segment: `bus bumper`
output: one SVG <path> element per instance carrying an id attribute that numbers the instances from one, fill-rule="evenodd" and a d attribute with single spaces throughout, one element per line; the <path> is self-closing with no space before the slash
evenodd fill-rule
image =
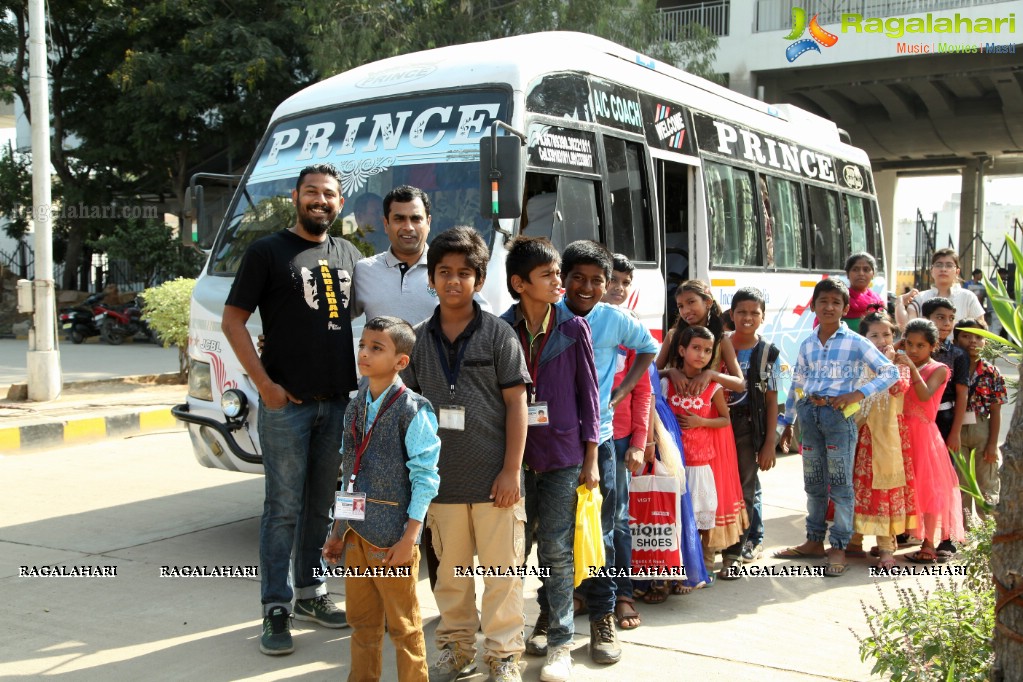
<path id="1" fill-rule="evenodd" d="M 262 458 L 260 454 L 246 450 L 238 441 L 235 436 L 241 425 L 227 424 L 214 418 L 196 414 L 187 402 L 174 406 L 171 410 L 172 415 L 186 424 L 192 443 L 195 456 L 199 463 L 206 467 L 251 473 L 263 473 Z"/>

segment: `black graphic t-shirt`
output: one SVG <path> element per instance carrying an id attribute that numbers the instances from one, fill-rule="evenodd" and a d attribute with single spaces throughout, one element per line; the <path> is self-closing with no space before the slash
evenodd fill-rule
<path id="1" fill-rule="evenodd" d="M 318 396 L 345 396 L 357 387 L 352 330 L 349 311 L 354 267 L 361 254 L 351 243 L 343 239 L 329 238 L 323 243 L 311 242 L 286 229 L 255 241 L 246 251 L 226 303 L 254 313 L 258 308 L 262 321 L 265 340 L 262 362 L 271 379 L 302 400 Z"/>

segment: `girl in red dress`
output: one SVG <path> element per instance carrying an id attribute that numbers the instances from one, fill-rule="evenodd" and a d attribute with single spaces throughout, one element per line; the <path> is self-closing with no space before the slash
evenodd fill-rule
<path id="1" fill-rule="evenodd" d="M 737 542 L 748 521 L 739 478 L 737 457 L 726 399 L 720 385 L 712 381 L 703 392 L 696 396 L 683 395 L 677 391 L 672 381 L 666 379 L 661 382 L 668 402 L 680 426 L 686 458 L 687 482 L 703 546 L 708 575 L 712 576 L 715 554 Z M 677 341 L 677 351 L 671 362 L 688 378 L 695 378 L 713 361 L 715 337 L 706 327 L 692 326 L 680 332 Z M 728 572 L 730 562 L 726 559 L 721 572 Z"/>

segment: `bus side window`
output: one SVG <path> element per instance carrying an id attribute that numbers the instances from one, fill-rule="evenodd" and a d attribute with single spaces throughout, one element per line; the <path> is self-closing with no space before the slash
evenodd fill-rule
<path id="1" fill-rule="evenodd" d="M 848 195 L 843 195 L 844 215 L 849 242 L 848 247 L 849 254 L 867 252 L 874 255 L 873 232 L 873 222 L 870 218 L 870 210 L 866 199 Z"/>
<path id="2" fill-rule="evenodd" d="M 807 189 L 809 200 L 813 245 L 813 268 L 820 270 L 842 270 L 846 256 L 847 242 L 843 234 L 842 219 L 837 192 L 808 184 Z"/>
<path id="3" fill-rule="evenodd" d="M 781 269 L 802 269 L 810 267 L 806 254 L 803 208 L 800 183 L 768 175 L 766 179 L 772 221 L 773 251 L 774 262 L 768 261 L 768 265 Z"/>
<path id="4" fill-rule="evenodd" d="M 711 259 L 714 266 L 736 266 L 745 267 L 762 265 L 757 199 L 752 172 L 708 161 L 705 168 L 708 210 L 708 227 L 712 240 Z"/>
<path id="5" fill-rule="evenodd" d="M 649 212 L 648 191 L 643 150 L 641 145 L 606 136 L 604 142 L 607 167 L 608 186 L 611 199 L 611 217 L 613 236 L 613 250 L 623 254 L 635 261 L 654 261 L 654 243 Z"/>
<path id="6" fill-rule="evenodd" d="M 581 239 L 604 241 L 600 224 L 600 210 L 598 186 L 593 180 L 552 174 L 529 172 L 526 176 L 523 215 L 520 224 L 521 231 L 531 237 L 547 237 L 560 251 L 573 241 Z"/>

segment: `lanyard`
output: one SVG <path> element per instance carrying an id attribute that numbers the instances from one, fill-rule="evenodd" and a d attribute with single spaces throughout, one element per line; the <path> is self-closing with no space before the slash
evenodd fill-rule
<path id="1" fill-rule="evenodd" d="M 525 328 L 525 322 L 519 329 L 519 338 L 528 361 L 527 366 L 533 384 L 529 388 L 531 396 L 535 395 L 538 387 L 538 377 L 541 357 L 544 348 L 550 336 L 550 324 L 548 324 L 548 329 L 544 332 L 538 348 L 535 354 L 531 358 L 531 345 L 528 340 Z"/>
<path id="2" fill-rule="evenodd" d="M 369 444 L 375 425 L 383 414 L 405 391 L 405 386 L 401 385 L 393 394 L 387 403 L 383 405 L 376 415 L 367 432 L 364 422 L 364 435 L 362 439 L 359 439 L 356 427 L 356 419 L 353 418 L 351 428 L 354 447 L 356 456 L 353 471 L 349 480 L 347 492 L 352 493 L 357 475 L 360 469 L 362 457 Z"/>
<path id="3" fill-rule="evenodd" d="M 448 382 L 450 391 L 453 397 L 462 362 L 469 343 L 468 337 L 462 341 L 456 356 L 455 363 L 453 369 L 448 365 L 448 355 L 438 334 L 434 336 L 436 346 L 442 369 Z"/>

